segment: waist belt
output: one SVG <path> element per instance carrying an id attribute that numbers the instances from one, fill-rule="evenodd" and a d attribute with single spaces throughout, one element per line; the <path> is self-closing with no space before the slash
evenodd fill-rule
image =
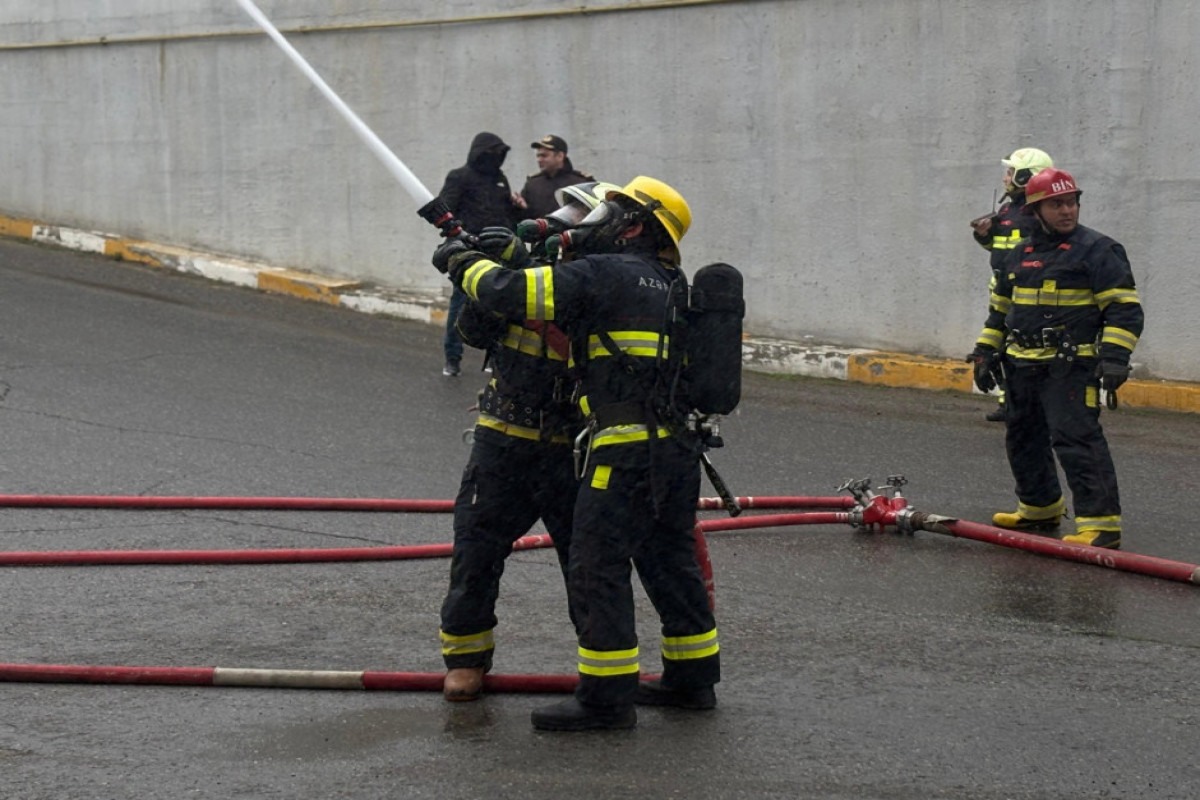
<path id="1" fill-rule="evenodd" d="M 480 424 L 522 438 L 562 441 L 570 428 L 574 427 L 576 419 L 571 408 L 563 404 L 552 404 L 548 409 L 522 404 L 499 393 L 493 384 L 489 383 L 479 397 Z M 524 435 L 528 431 L 535 432 L 533 436 Z"/>
<path id="2" fill-rule="evenodd" d="M 1063 326 L 1048 327 L 1037 330 L 1025 331 L 1014 329 L 1009 332 L 1009 340 L 1020 348 L 1028 350 L 1050 348 L 1057 349 L 1065 345 L 1069 345 L 1072 341 Z"/>

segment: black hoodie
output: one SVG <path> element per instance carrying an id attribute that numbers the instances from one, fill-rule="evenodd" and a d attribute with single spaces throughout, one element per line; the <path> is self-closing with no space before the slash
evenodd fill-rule
<path id="1" fill-rule="evenodd" d="M 500 168 L 510 148 L 497 135 L 481 131 L 472 141 L 466 164 L 449 172 L 439 195 L 463 225 L 464 229 L 471 233 L 478 233 L 483 227 L 498 226 L 514 228 L 523 213 L 513 205 L 511 199 L 512 192 L 508 180 Z"/>

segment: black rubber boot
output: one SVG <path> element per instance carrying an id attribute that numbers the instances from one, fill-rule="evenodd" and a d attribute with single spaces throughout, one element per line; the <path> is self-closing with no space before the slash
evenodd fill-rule
<path id="1" fill-rule="evenodd" d="M 634 698 L 636 705 L 667 706 L 691 710 L 710 710 L 715 708 L 717 703 L 713 685 L 687 689 L 673 689 L 662 686 L 661 679 L 640 682 Z"/>
<path id="2" fill-rule="evenodd" d="M 540 730 L 555 731 L 573 731 L 629 729 L 635 727 L 637 722 L 636 709 L 632 706 L 597 706 L 581 704 L 575 697 L 557 704 L 536 709 L 531 714 L 531 720 L 534 727 Z"/>

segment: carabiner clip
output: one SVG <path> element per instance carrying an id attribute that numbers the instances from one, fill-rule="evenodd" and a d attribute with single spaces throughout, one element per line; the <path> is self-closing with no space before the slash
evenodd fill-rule
<path id="1" fill-rule="evenodd" d="M 591 439 L 596 427 L 596 422 L 594 418 L 587 421 L 586 425 L 575 438 L 573 452 L 575 476 L 577 480 L 582 479 L 586 469 L 590 455 Z"/>

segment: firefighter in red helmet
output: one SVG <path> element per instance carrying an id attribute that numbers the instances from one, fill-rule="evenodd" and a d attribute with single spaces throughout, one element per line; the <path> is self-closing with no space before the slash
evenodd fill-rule
<path id="1" fill-rule="evenodd" d="M 1143 330 L 1143 312 L 1125 248 L 1108 236 L 1078 224 L 1080 190 L 1070 173 L 1050 167 L 1028 180 L 1023 211 L 1038 222 L 1031 236 L 1005 260 L 990 301 L 988 318 L 969 359 L 975 363 L 975 384 L 985 393 L 994 386 L 993 376 L 999 367 L 1007 377 L 1006 449 L 1019 500 L 1016 512 L 994 514 L 993 523 L 1001 527 L 1045 533 L 1057 531 L 1066 507 L 1055 464 L 1056 455 L 1072 493 L 1077 531 L 1061 538 L 1068 542 L 1115 549 L 1121 544 L 1122 520 L 1115 469 L 1099 419 L 1101 389 L 1112 397 L 1129 376 L 1131 354 Z"/>

